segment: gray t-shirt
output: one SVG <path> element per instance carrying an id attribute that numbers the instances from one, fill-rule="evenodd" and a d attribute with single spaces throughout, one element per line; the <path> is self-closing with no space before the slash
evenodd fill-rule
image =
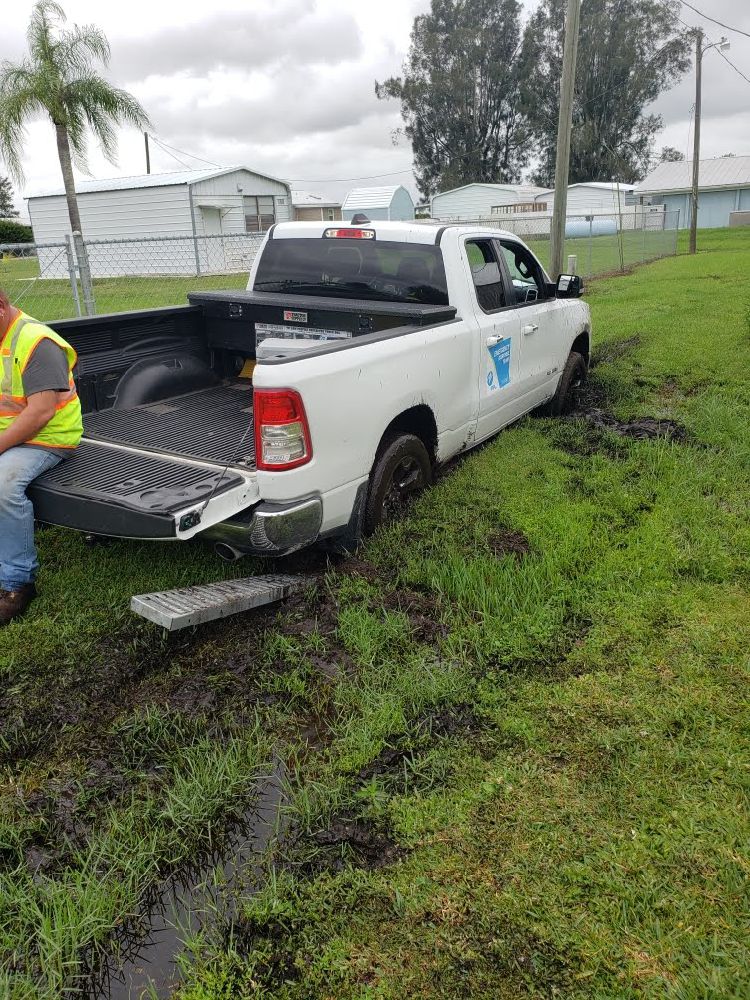
<path id="1" fill-rule="evenodd" d="M 27 397 L 40 392 L 52 390 L 59 392 L 68 390 L 69 384 L 69 371 L 67 357 L 65 351 L 50 339 L 44 338 L 36 347 L 23 372 L 23 382 L 24 392 Z M 69 453 L 69 449 L 44 448 L 44 450 L 65 458 Z M 41 445 L 24 445 L 23 447 L 41 448 Z"/>

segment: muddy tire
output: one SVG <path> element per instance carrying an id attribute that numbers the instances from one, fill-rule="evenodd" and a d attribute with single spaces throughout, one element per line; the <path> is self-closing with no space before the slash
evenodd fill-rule
<path id="1" fill-rule="evenodd" d="M 566 362 L 555 393 L 551 400 L 538 410 L 542 416 L 563 416 L 569 414 L 576 408 L 582 387 L 587 375 L 587 367 L 586 362 L 582 355 L 576 352 L 571 352 Z"/>
<path id="2" fill-rule="evenodd" d="M 378 452 L 371 474 L 363 522 L 363 535 L 369 536 L 380 526 L 397 518 L 402 514 L 412 499 L 433 482 L 432 462 L 424 443 L 413 434 L 397 433 L 385 438 Z"/>

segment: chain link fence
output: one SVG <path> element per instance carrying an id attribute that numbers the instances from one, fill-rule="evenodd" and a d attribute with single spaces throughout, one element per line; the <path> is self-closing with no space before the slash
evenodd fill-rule
<path id="1" fill-rule="evenodd" d="M 564 261 L 565 267 L 569 257 L 575 257 L 576 272 L 585 277 L 593 277 L 626 272 L 633 266 L 677 254 L 680 212 L 665 212 L 659 207 L 626 206 L 621 213 L 570 215 L 566 218 Z M 519 236 L 533 251 L 546 268 L 549 264 L 551 213 L 529 213 L 522 216 L 495 215 L 490 218 L 439 220 L 448 224 L 473 225 L 505 230 Z"/>
<path id="2" fill-rule="evenodd" d="M 109 240 L 86 240 L 69 238 L 60 242 L 33 244 L 0 244 L 0 285 L 15 305 L 42 321 L 184 304 L 190 291 L 245 287 L 249 271 L 263 239 L 263 232 L 218 235 Z"/>
<path id="3" fill-rule="evenodd" d="M 33 244 L 0 244 L 0 284 L 15 305 L 42 321 L 184 304 L 190 291 L 245 287 L 249 270 L 263 239 L 263 233 L 207 235 L 108 240 L 84 240 L 79 236 L 56 242 Z M 616 214 L 569 216 L 566 223 L 565 257 L 576 256 L 576 272 L 588 277 L 625 271 L 637 264 L 676 254 L 680 213 L 628 209 Z M 474 220 L 442 220 L 512 231 L 526 242 L 545 265 L 549 264 L 550 214 L 530 213 L 526 216 L 498 216 Z"/>

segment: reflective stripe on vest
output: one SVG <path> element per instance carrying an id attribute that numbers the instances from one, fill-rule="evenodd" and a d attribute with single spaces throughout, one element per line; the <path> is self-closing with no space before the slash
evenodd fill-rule
<path id="1" fill-rule="evenodd" d="M 6 429 L 26 408 L 27 400 L 23 384 L 23 373 L 39 343 L 44 339 L 49 339 L 64 351 L 67 357 L 69 373 L 69 385 L 67 390 L 57 392 L 56 412 L 47 424 L 28 443 L 54 448 L 75 448 L 79 442 L 82 434 L 81 410 L 72 373 L 77 359 L 74 349 L 58 334 L 24 314 L 20 314 L 7 331 L 0 347 L 0 358 L 2 362 L 2 380 L 0 384 L 0 432 Z"/>

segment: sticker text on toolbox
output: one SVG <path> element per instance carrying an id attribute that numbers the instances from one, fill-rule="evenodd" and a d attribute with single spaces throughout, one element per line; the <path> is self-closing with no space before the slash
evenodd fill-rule
<path id="1" fill-rule="evenodd" d="M 284 310 L 283 315 L 284 322 L 308 323 L 308 312 L 288 310 Z"/>

